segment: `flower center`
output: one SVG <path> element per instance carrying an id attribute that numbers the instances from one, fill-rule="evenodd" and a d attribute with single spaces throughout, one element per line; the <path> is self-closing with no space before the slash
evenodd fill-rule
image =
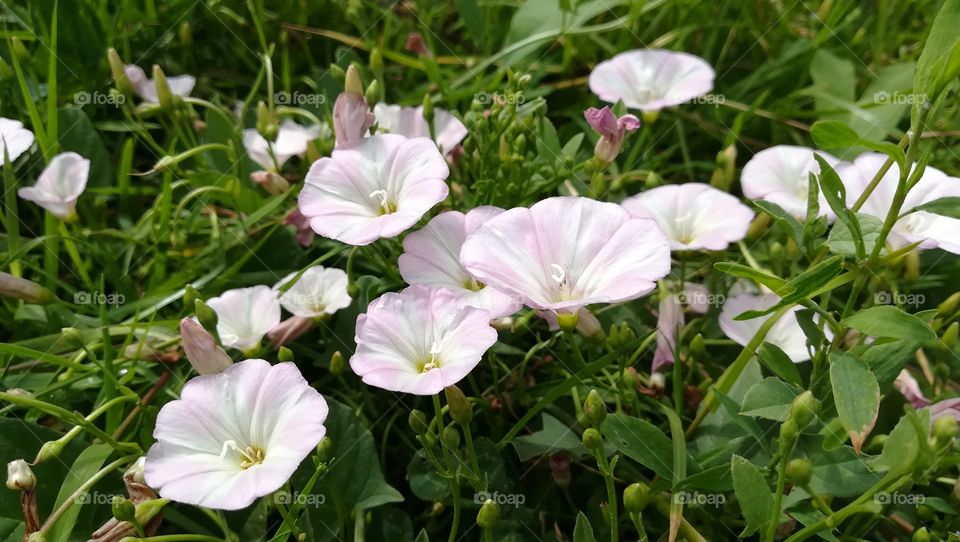
<path id="1" fill-rule="evenodd" d="M 428 359 L 419 363 L 418 366 L 418 372 L 422 374 L 438 368 L 441 366 L 441 362 L 438 356 L 442 350 L 438 342 L 434 342 L 431 346 Z"/>
<path id="2" fill-rule="evenodd" d="M 265 451 L 259 447 L 249 446 L 242 448 L 233 440 L 226 440 L 223 445 L 220 455 L 221 458 L 226 457 L 229 452 L 233 452 L 237 454 L 239 461 L 239 465 L 242 470 L 246 470 L 258 464 L 262 464 L 265 458 Z"/>
<path id="3" fill-rule="evenodd" d="M 694 221 L 692 213 L 687 213 L 675 218 L 675 231 L 677 235 L 677 241 L 683 244 L 690 244 L 693 240 Z"/>
<path id="4" fill-rule="evenodd" d="M 381 216 L 383 215 L 395 213 L 397 209 L 396 203 L 390 200 L 388 196 L 388 192 L 384 189 L 379 189 L 370 193 L 369 196 L 372 199 L 376 198 L 379 202 L 379 207 L 378 211 Z"/>
<path id="5" fill-rule="evenodd" d="M 463 286 L 465 289 L 473 291 L 479 291 L 483 289 L 485 285 L 473 278 L 469 278 L 464 282 Z"/>
<path id="6" fill-rule="evenodd" d="M 567 270 L 562 264 L 552 263 L 551 267 L 553 271 L 550 276 L 557 284 L 557 290 L 558 300 L 569 300 L 571 294 L 570 287 L 569 274 Z"/>

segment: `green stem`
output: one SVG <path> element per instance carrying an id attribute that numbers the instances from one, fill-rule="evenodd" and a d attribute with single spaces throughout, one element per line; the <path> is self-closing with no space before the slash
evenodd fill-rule
<path id="1" fill-rule="evenodd" d="M 42 526 L 39 532 L 41 535 L 46 534 L 67 510 L 76 503 L 78 499 L 100 480 L 115 469 L 124 464 L 136 460 L 141 454 L 138 453 L 120 458 L 101 469 L 85 482 L 72 494 L 66 499 L 62 503 L 48 518 Z"/>
<path id="2" fill-rule="evenodd" d="M 604 450 L 601 448 L 594 453 L 605 481 L 608 500 L 608 514 L 611 542 L 619 542 L 619 528 L 618 503 L 614 477 L 612 469 L 604 454 Z"/>

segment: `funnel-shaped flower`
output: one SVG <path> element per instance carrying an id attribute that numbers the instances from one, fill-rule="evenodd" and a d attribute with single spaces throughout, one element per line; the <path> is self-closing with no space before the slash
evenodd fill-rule
<path id="1" fill-rule="evenodd" d="M 736 316 L 751 310 L 763 310 L 771 307 L 781 300 L 776 294 L 756 295 L 743 293 L 728 298 L 724 304 L 719 317 L 720 328 L 726 336 L 741 345 L 746 346 L 769 316 L 743 320 L 735 320 Z M 780 348 L 795 363 L 804 361 L 810 358 L 806 344 L 807 338 L 797 320 L 796 313 L 801 308 L 797 306 L 782 316 L 769 330 L 764 340 Z M 825 328 L 824 333 L 828 338 L 832 338 L 832 332 Z"/>
<path id="2" fill-rule="evenodd" d="M 230 366 L 222 373 L 196 377 L 183 386 L 181 398 L 163 406 L 157 418 L 154 436 L 157 441 L 148 452 L 144 467 L 145 481 L 163 497 L 179 502 L 217 509 L 234 510 L 249 506 L 256 499 L 279 489 L 324 437 L 328 407 L 322 396 L 308 384 L 292 362 L 272 366 L 264 360 L 249 359 Z"/>
<path id="3" fill-rule="evenodd" d="M 713 89 L 714 71 L 703 59 L 690 54 L 658 49 L 640 49 L 622 53 L 598 64 L 589 76 L 589 85 L 592 92 L 602 100 L 611 103 L 621 100 L 627 107 L 647 112 L 654 112 L 667 107 L 684 103 L 708 93 Z"/>
<path id="4" fill-rule="evenodd" d="M 461 380 L 479 363 L 483 355 L 497 340 L 496 330 L 490 326 L 490 314 L 485 310 L 460 306 L 454 293 L 441 289 L 432 289 L 419 285 L 410 287 L 399 293 L 387 293 L 372 302 L 365 313 L 358 317 L 356 332 L 357 350 L 350 360 L 351 369 L 367 384 L 389 390 L 424 395 L 433 395 Z"/>
<path id="5" fill-rule="evenodd" d="M 924 211 L 916 211 L 902 216 L 895 223 L 886 241 L 895 249 L 920 241 L 919 249 L 939 248 L 960 255 L 960 220 Z M 960 179 L 949 176 L 935 168 L 927 166 L 918 182 L 908 192 L 900 211 L 901 215 L 923 204 L 940 198 L 960 196 Z M 885 161 L 887 156 L 877 153 L 863 153 L 853 163 L 837 166 L 837 172 L 846 187 L 848 203 L 852 205 L 860 196 Z M 900 174 L 898 165 L 894 163 L 865 202 L 860 212 L 884 220 L 892 205 Z"/>
<path id="6" fill-rule="evenodd" d="M 158 95 L 156 82 L 152 79 L 148 78 L 143 69 L 135 65 L 128 65 L 124 67 L 126 75 L 130 82 L 135 93 L 145 102 L 156 103 L 160 101 Z M 192 75 L 182 75 L 180 76 L 167 76 L 166 80 L 172 94 L 181 97 L 188 97 L 195 86 L 196 80 Z"/>
<path id="7" fill-rule="evenodd" d="M 75 214 L 76 201 L 86 188 L 90 166 L 90 161 L 73 152 L 65 152 L 55 156 L 41 173 L 35 185 L 18 189 L 18 197 L 33 202 L 61 219 L 71 219 Z"/>
<path id="8" fill-rule="evenodd" d="M 834 168 L 839 164 L 840 160 L 826 153 L 803 147 L 784 145 L 778 145 L 758 152 L 744 165 L 741 175 L 741 188 L 746 198 L 766 200 L 776 204 L 795 217 L 802 219 L 806 217 L 810 174 L 819 175 L 820 167 L 815 158 L 815 152 Z M 820 215 L 832 220 L 834 216 L 821 192 L 819 199 Z"/>
<path id="9" fill-rule="evenodd" d="M 403 135 L 407 137 L 425 137 L 430 138 L 430 129 L 423 115 L 423 107 L 405 107 L 397 105 L 378 103 L 374 108 L 374 113 L 378 125 L 388 132 Z M 465 138 L 468 132 L 465 126 L 456 116 L 442 109 L 434 108 L 433 112 L 434 116 L 435 141 L 443 154 L 448 154 Z"/>
<path id="10" fill-rule="evenodd" d="M 399 259 L 399 267 L 402 277 L 410 284 L 418 284 L 436 288 L 445 288 L 458 295 L 460 303 L 489 311 L 493 319 L 509 316 L 519 310 L 521 303 L 514 298 L 493 288 L 480 283 L 465 270 L 459 259 L 461 248 L 467 236 L 489 219 L 503 212 L 499 207 L 482 206 L 471 210 L 466 214 L 455 211 L 442 213 L 434 218 L 422 229 L 407 235 L 403 242 L 404 252 Z"/>
<path id="11" fill-rule="evenodd" d="M 446 198 L 448 190 L 445 180 L 449 173 L 448 166 L 432 141 L 425 138 L 408 139 L 396 134 L 384 134 L 365 138 L 353 144 L 333 150 L 332 157 L 322 158 L 313 164 L 305 179 L 305 184 L 299 196 L 299 210 L 311 220 L 311 227 L 320 235 L 354 245 L 366 245 L 380 238 L 395 236 L 414 225 L 429 209 Z"/>
<path id="12" fill-rule="evenodd" d="M 673 250 L 723 250 L 731 243 L 743 239 L 755 213 L 731 195 L 703 183 L 688 183 L 680 185 L 670 185 L 653 188 L 625 200 L 622 205 L 632 216 L 652 218 L 668 238 Z"/>
<path id="13" fill-rule="evenodd" d="M 518 297 L 532 308 L 573 314 L 581 307 L 595 303 L 609 303 L 631 300 L 650 292 L 657 281 L 668 273 L 670 268 L 669 243 L 652 219 L 633 218 L 619 205 L 577 197 L 553 197 L 539 202 L 529 208 L 510 209 L 486 222 L 466 239 L 460 254 L 461 262 L 469 273 L 485 284 Z"/>
<path id="14" fill-rule="evenodd" d="M 348 293 L 348 276 L 343 270 L 335 268 L 326 268 L 322 266 L 313 266 L 306 269 L 297 281 L 283 293 L 279 293 L 280 289 L 293 279 L 298 273 L 291 273 L 281 280 L 274 286 L 274 290 L 278 292 L 280 303 L 285 309 L 296 316 L 313 318 L 331 314 L 350 305 L 352 299 Z"/>
<path id="15" fill-rule="evenodd" d="M 20 121 L 0 117 L 0 167 L 3 167 L 3 157 L 5 152 L 12 164 L 15 160 L 30 148 L 34 141 L 34 136 L 32 132 L 24 127 Z"/>
<path id="16" fill-rule="evenodd" d="M 252 160 L 266 170 L 274 172 L 279 171 L 287 160 L 293 156 L 303 154 L 307 149 L 309 142 L 321 136 L 323 130 L 318 126 L 305 127 L 288 119 L 280 124 L 275 142 L 269 142 L 255 129 L 244 129 L 243 134 L 243 144 L 248 154 Z"/>
<path id="17" fill-rule="evenodd" d="M 228 290 L 219 296 L 208 299 L 205 303 L 216 312 L 218 318 L 217 331 L 223 345 L 245 351 L 257 346 L 264 335 L 280 322 L 280 305 L 276 293 L 270 287 L 262 285 L 253 287 Z"/>

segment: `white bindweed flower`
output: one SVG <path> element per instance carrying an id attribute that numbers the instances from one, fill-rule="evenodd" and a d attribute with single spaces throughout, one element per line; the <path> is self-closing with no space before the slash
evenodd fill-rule
<path id="1" fill-rule="evenodd" d="M 279 126 L 276 141 L 268 142 L 256 129 L 252 128 L 243 130 L 243 143 L 246 151 L 252 160 L 266 170 L 272 172 L 278 172 L 289 158 L 305 153 L 310 142 L 324 135 L 324 129 L 319 126 L 305 127 L 289 119 L 282 122 Z"/>
<path id="2" fill-rule="evenodd" d="M 714 71 L 702 58 L 687 53 L 658 49 L 639 49 L 622 53 L 598 64 L 589 76 L 589 85 L 592 92 L 602 100 L 611 103 L 622 101 L 627 107 L 645 112 L 655 112 L 667 107 L 682 104 L 709 93 L 713 89 Z"/>
<path id="3" fill-rule="evenodd" d="M 297 281 L 288 289 L 281 294 L 279 290 L 295 277 L 299 272 L 291 273 L 281 280 L 273 288 L 278 294 L 280 303 L 285 309 L 296 316 L 309 318 L 313 318 L 332 314 L 341 309 L 348 307 L 352 301 L 348 291 L 348 276 L 343 270 L 335 268 L 325 268 L 321 266 L 313 266 L 306 269 Z"/>
<path id="4" fill-rule="evenodd" d="M 76 201 L 86 188 L 90 167 L 90 161 L 73 152 L 65 152 L 55 156 L 41 173 L 35 185 L 18 189 L 18 197 L 33 202 L 59 218 L 65 220 L 72 219 L 75 215 Z"/>
<path id="5" fill-rule="evenodd" d="M 726 336 L 741 345 L 746 346 L 770 315 L 746 320 L 734 320 L 738 315 L 751 310 L 763 310 L 771 307 L 781 300 L 776 294 L 753 295 L 746 292 L 729 297 L 724 304 L 719 319 L 719 326 Z M 764 340 L 778 347 L 795 363 L 808 360 L 810 356 L 806 345 L 807 339 L 796 317 L 796 313 L 802 307 L 796 306 L 784 314 L 769 330 Z M 832 332 L 826 327 L 823 334 L 832 339 Z"/>
<path id="6" fill-rule="evenodd" d="M 670 241 L 672 250 L 723 250 L 731 243 L 743 239 L 755 213 L 736 198 L 707 184 L 699 183 L 660 186 L 643 192 L 624 201 L 622 205 L 632 216 L 652 218 Z"/>
<path id="7" fill-rule="evenodd" d="M 224 346 L 246 351 L 258 346 L 262 338 L 280 322 L 280 304 L 275 291 L 266 285 L 228 290 L 219 296 L 208 299 L 205 303 L 215 311 L 218 317 L 217 332 Z"/>
<path id="8" fill-rule="evenodd" d="M 765 200 L 777 204 L 791 215 L 799 219 L 806 218 L 807 212 L 810 174 L 819 175 L 820 167 L 814 154 L 821 156 L 831 167 L 837 168 L 842 161 L 826 153 L 803 147 L 784 145 L 778 145 L 758 152 L 744 165 L 741 175 L 741 188 L 747 198 Z M 834 215 L 821 192 L 819 198 L 820 215 L 832 220 Z"/>
<path id="9" fill-rule="evenodd" d="M 379 127 L 391 133 L 399 134 L 408 137 L 431 137 L 429 125 L 423 115 L 423 107 L 405 107 L 396 105 L 377 103 L 374 108 L 374 116 Z M 444 154 L 450 153 L 468 134 L 467 128 L 455 115 L 435 107 L 433 111 L 434 117 L 433 121 L 435 136 L 434 140 Z"/>
<path id="10" fill-rule="evenodd" d="M 895 222 L 886 242 L 896 249 L 918 241 L 921 249 L 939 248 L 960 255 L 960 220 L 924 211 L 907 212 L 923 204 L 940 198 L 960 196 L 960 179 L 952 177 L 933 167 L 927 165 L 920 179 L 907 194 L 900 211 L 901 217 Z M 837 167 L 837 172 L 845 186 L 848 205 L 853 205 L 886 160 L 886 156 L 878 153 L 863 153 L 855 161 Z M 859 212 L 884 220 L 892 205 L 900 174 L 898 165 L 894 163 L 865 202 Z"/>
<path id="11" fill-rule="evenodd" d="M 490 315 L 486 310 L 460 306 L 454 293 L 443 289 L 432 289 L 419 285 L 411 286 L 399 293 L 387 293 L 370 303 L 366 313 L 358 316 L 356 331 L 357 350 L 350 359 L 350 367 L 366 384 L 389 390 L 420 395 L 433 395 L 463 379 L 480 361 L 483 355 L 497 340 L 497 332 L 490 324 Z"/>
<path id="12" fill-rule="evenodd" d="M 5 152 L 11 164 L 14 161 L 31 147 L 34 141 L 34 135 L 30 130 L 26 129 L 20 121 L 0 117 L 0 167 L 3 167 L 3 158 Z"/>
<path id="13" fill-rule="evenodd" d="M 125 65 L 125 73 L 134 91 L 144 102 L 159 103 L 159 99 L 156 82 L 152 79 L 148 78 L 143 69 L 136 65 Z M 190 96 L 197 80 L 191 75 L 183 75 L 179 76 L 169 76 L 165 78 L 172 94 L 182 98 Z"/>
<path id="14" fill-rule="evenodd" d="M 432 207 L 447 198 L 448 188 L 445 180 L 449 174 L 449 168 L 433 142 L 426 138 L 409 139 L 395 134 L 382 134 L 364 138 L 334 150 L 331 157 L 321 158 L 311 166 L 299 196 L 299 207 L 304 216 L 310 218 L 310 226 L 320 235 L 353 245 L 366 245 L 380 238 L 394 237 L 412 226 Z"/>
<path id="15" fill-rule="evenodd" d="M 164 498 L 213 509 L 234 510 L 250 506 L 257 498 L 275 492 L 293 475 L 299 465 L 324 437 L 328 407 L 322 396 L 308 384 L 293 363 L 270 364 L 261 359 L 249 359 L 230 366 L 222 373 L 195 377 L 183 387 L 180 398 L 163 406 L 157 418 L 154 433 L 156 441 L 147 454 L 144 469 L 145 481 Z"/>
<path id="16" fill-rule="evenodd" d="M 521 303 L 509 295 L 481 283 L 468 273 L 459 260 L 461 248 L 467 236 L 489 219 L 503 212 L 499 207 L 481 206 L 471 210 L 466 214 L 456 211 L 445 212 L 435 217 L 422 229 L 407 235 L 403 242 L 404 252 L 399 258 L 399 269 L 402 276 L 410 285 L 419 284 L 435 288 L 445 288 L 457 294 L 460 303 L 489 311 L 493 319 L 509 316 L 521 308 Z"/>

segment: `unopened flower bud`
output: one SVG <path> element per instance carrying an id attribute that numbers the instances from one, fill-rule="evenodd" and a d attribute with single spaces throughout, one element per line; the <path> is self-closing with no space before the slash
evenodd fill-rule
<path id="1" fill-rule="evenodd" d="M 596 429 L 591 427 L 584 431 L 582 437 L 582 442 L 587 449 L 591 451 L 597 451 L 602 450 L 603 445 L 602 438 L 599 431 Z"/>
<path id="2" fill-rule="evenodd" d="M 344 91 L 352 94 L 361 95 L 364 93 L 362 80 L 360 76 L 359 72 L 352 63 L 346 70 L 344 86 Z"/>
<path id="3" fill-rule="evenodd" d="M 434 120 L 434 106 L 433 101 L 430 95 L 426 94 L 422 101 L 422 113 L 424 118 L 428 125 L 432 125 Z"/>
<path id="4" fill-rule="evenodd" d="M 384 67 L 383 57 L 381 51 L 378 47 L 374 47 L 371 51 L 369 57 L 369 68 L 373 73 L 378 75 L 382 74 Z"/>
<path id="5" fill-rule="evenodd" d="M 124 474 L 124 478 L 139 484 L 145 484 L 144 472 L 145 460 L 145 456 L 140 458 L 127 469 Z"/>
<path id="6" fill-rule="evenodd" d="M 285 346 L 279 346 L 277 356 L 279 361 L 284 362 L 290 362 L 294 361 L 295 357 L 293 351 L 289 348 Z"/>
<path id="7" fill-rule="evenodd" d="M 649 502 L 649 487 L 640 482 L 631 484 L 624 489 L 623 496 L 624 508 L 631 513 L 641 513 L 645 508 Z"/>
<path id="8" fill-rule="evenodd" d="M 332 79 L 342 84 L 345 82 L 346 74 L 344 70 L 340 66 L 336 64 L 331 64 L 328 69 L 328 72 Z"/>
<path id="9" fill-rule="evenodd" d="M 563 488 L 568 487 L 571 480 L 570 461 L 569 453 L 565 451 L 561 451 L 550 455 L 548 462 L 553 479 L 557 485 Z"/>
<path id="10" fill-rule="evenodd" d="M 280 195 L 290 190 L 290 183 L 282 176 L 275 172 L 263 170 L 259 170 L 251 173 L 250 178 L 252 182 L 262 187 L 271 195 Z"/>
<path id="11" fill-rule="evenodd" d="M 188 310 L 194 308 L 196 300 L 202 299 L 200 294 L 193 286 L 188 284 L 185 288 L 184 292 L 183 301 L 184 305 Z"/>
<path id="12" fill-rule="evenodd" d="M 317 455 L 320 460 L 326 462 L 333 458 L 332 454 L 333 452 L 333 443 L 329 437 L 324 437 L 317 446 Z"/>
<path id="13" fill-rule="evenodd" d="M 451 426 L 449 426 L 444 428 L 441 437 L 444 444 L 447 448 L 456 449 L 460 446 L 460 435 L 458 430 Z"/>
<path id="14" fill-rule="evenodd" d="M 820 403 L 814 398 L 812 392 L 807 390 L 795 398 L 792 403 L 790 413 L 791 420 L 794 420 L 799 429 L 808 425 L 815 417 Z"/>
<path id="15" fill-rule="evenodd" d="M 45 462 L 60 455 L 65 447 L 67 441 L 63 439 L 67 437 L 66 436 L 60 439 L 46 442 L 41 446 L 36 457 L 33 462 L 34 466 Z"/>
<path id="16" fill-rule="evenodd" d="M 950 317 L 957 309 L 959 303 L 960 305 L 960 292 L 956 292 L 951 295 L 948 298 L 938 305 L 938 311 L 941 316 Z"/>
<path id="17" fill-rule="evenodd" d="M 957 420 L 951 415 L 943 416 L 935 420 L 933 426 L 933 435 L 939 445 L 945 445 L 953 441 L 953 439 L 957 436 L 959 428 Z"/>
<path id="18" fill-rule="evenodd" d="M 86 340 L 80 331 L 73 327 L 66 327 L 61 330 L 62 337 L 64 342 L 69 345 L 76 348 L 81 348 L 85 346 Z"/>
<path id="19" fill-rule="evenodd" d="M 931 539 L 928 531 L 925 527 L 921 527 L 913 532 L 912 539 L 911 537 L 912 542 L 930 542 Z"/>
<path id="20" fill-rule="evenodd" d="M 485 530 L 493 528 L 499 518 L 499 510 L 497 505 L 493 500 L 488 498 L 481 507 L 476 520 L 478 526 Z"/>
<path id="21" fill-rule="evenodd" d="M 762 236 L 769 226 L 770 218 L 766 213 L 759 213 L 750 224 L 747 231 L 746 236 L 747 239 L 757 239 Z"/>
<path id="22" fill-rule="evenodd" d="M 4 272 L 0 272 L 0 295 L 16 299 L 21 299 L 28 303 L 41 304 L 48 303 L 54 299 L 53 294 L 47 289 L 36 283 Z"/>
<path id="23" fill-rule="evenodd" d="M 117 51 L 113 48 L 108 48 L 108 60 L 116 89 L 124 96 L 128 99 L 132 97 L 133 91 L 132 85 L 126 73 L 125 66 Z"/>
<path id="24" fill-rule="evenodd" d="M 180 323 L 181 344 L 188 360 L 196 372 L 201 375 L 217 374 L 221 373 L 233 363 L 232 359 L 217 343 L 214 337 L 196 321 L 191 318 L 183 318 Z M 197 299 L 198 304 L 203 303 Z"/>
<path id="25" fill-rule="evenodd" d="M 919 251 L 910 251 L 904 258 L 905 269 L 903 276 L 904 280 L 909 283 L 914 283 L 919 279 L 920 273 L 920 266 Z"/>
<path id="26" fill-rule="evenodd" d="M 111 505 L 113 516 L 118 520 L 132 523 L 136 523 L 136 507 L 130 500 L 122 496 L 118 495 L 112 498 Z"/>
<path id="27" fill-rule="evenodd" d="M 691 341 L 689 348 L 689 353 L 692 358 L 696 360 L 702 360 L 705 350 L 705 343 L 702 335 L 698 332 Z"/>
<path id="28" fill-rule="evenodd" d="M 781 443 L 789 443 L 795 441 L 799 434 L 799 428 L 797 422 L 792 418 L 790 418 L 782 424 L 780 433 Z"/>
<path id="29" fill-rule="evenodd" d="M 419 410 L 415 409 L 410 412 L 408 419 L 408 426 L 418 435 L 422 435 L 428 431 L 429 425 L 425 414 Z"/>
<path id="30" fill-rule="evenodd" d="M 444 391 L 451 418 L 458 424 L 462 426 L 468 425 L 472 419 L 473 412 L 472 405 L 461 390 L 455 384 L 447 387 Z"/>
<path id="31" fill-rule="evenodd" d="M 338 376 L 343 373 L 345 366 L 344 357 L 340 351 L 335 351 L 331 357 L 329 369 L 334 376 Z"/>
<path id="32" fill-rule="evenodd" d="M 170 88 L 168 82 L 164 73 L 158 65 L 154 65 L 152 71 L 153 78 L 156 86 L 157 98 L 161 108 L 167 111 L 171 111 L 175 104 L 175 97 Z"/>
<path id="33" fill-rule="evenodd" d="M 596 428 L 601 426 L 607 414 L 606 406 L 596 389 L 592 389 L 588 394 L 583 407 L 583 411 L 584 421 L 590 426 Z"/>
<path id="34" fill-rule="evenodd" d="M 807 458 L 797 458 L 787 462 L 785 473 L 786 477 L 794 484 L 801 487 L 805 487 L 810 483 L 812 476 L 812 463 Z"/>
<path id="35" fill-rule="evenodd" d="M 956 344 L 958 335 L 958 330 L 960 330 L 960 323 L 954 321 L 947 329 L 942 336 L 942 341 L 948 350 L 953 350 Z"/>
<path id="36" fill-rule="evenodd" d="M 218 316 L 215 310 L 210 307 L 204 302 L 199 299 L 195 301 L 195 313 L 199 322 L 205 330 L 215 335 L 217 332 Z"/>
<path id="37" fill-rule="evenodd" d="M 659 372 L 655 372 L 650 375 L 649 382 L 649 387 L 655 390 L 659 390 L 661 391 L 665 389 L 665 376 Z"/>
<path id="38" fill-rule="evenodd" d="M 15 491 L 20 491 L 33 490 L 36 485 L 36 478 L 28 464 L 22 459 L 18 459 L 8 463 L 7 470 L 8 471 L 6 485 L 8 489 Z"/>
<path id="39" fill-rule="evenodd" d="M 272 142 L 276 140 L 279 131 L 279 127 L 273 113 L 264 101 L 260 101 L 257 106 L 256 128 L 259 134 L 264 137 L 267 141 Z"/>
<path id="40" fill-rule="evenodd" d="M 193 44 L 192 27 L 188 21 L 184 21 L 180 24 L 178 33 L 182 45 L 189 46 Z"/>
<path id="41" fill-rule="evenodd" d="M 369 107 L 374 107 L 382 98 L 382 88 L 378 80 L 374 79 L 368 86 L 364 94 L 366 100 Z"/>

